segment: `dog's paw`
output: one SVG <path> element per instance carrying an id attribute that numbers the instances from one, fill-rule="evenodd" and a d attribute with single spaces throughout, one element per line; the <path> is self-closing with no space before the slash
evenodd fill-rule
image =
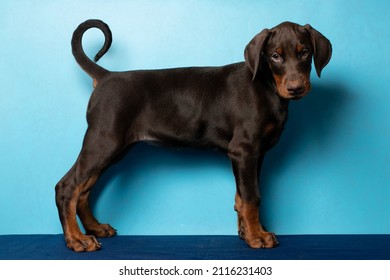
<path id="1" fill-rule="evenodd" d="M 98 250 L 100 249 L 102 245 L 98 241 L 95 236 L 91 235 L 79 235 L 81 236 L 70 238 L 66 238 L 67 247 L 77 252 L 94 251 Z"/>
<path id="2" fill-rule="evenodd" d="M 274 233 L 268 232 L 262 231 L 264 232 L 260 232 L 254 236 L 249 237 L 245 237 L 245 240 L 248 245 L 252 248 L 257 248 L 255 249 L 262 248 L 273 248 L 277 246 L 278 246 L 278 242 Z"/>
<path id="3" fill-rule="evenodd" d="M 108 224 L 101 224 L 89 229 L 87 229 L 87 234 L 90 234 L 100 238 L 112 237 L 116 235 L 117 231 L 117 230 L 112 227 Z"/>

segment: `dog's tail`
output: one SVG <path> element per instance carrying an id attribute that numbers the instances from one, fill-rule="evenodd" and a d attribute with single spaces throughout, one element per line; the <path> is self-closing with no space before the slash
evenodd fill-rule
<path id="1" fill-rule="evenodd" d="M 94 81 L 94 86 L 96 86 L 97 82 L 106 75 L 109 71 L 100 66 L 95 63 L 107 52 L 111 45 L 112 41 L 112 34 L 107 24 L 100 20 L 92 19 L 84 22 L 79 25 L 74 32 L 71 43 L 72 47 L 72 52 L 76 60 L 81 67 L 87 74 L 91 76 Z M 94 58 L 94 62 L 88 58 L 84 51 L 82 47 L 82 38 L 84 33 L 91 28 L 96 28 L 100 29 L 103 33 L 105 37 L 105 41 L 103 46 Z"/>

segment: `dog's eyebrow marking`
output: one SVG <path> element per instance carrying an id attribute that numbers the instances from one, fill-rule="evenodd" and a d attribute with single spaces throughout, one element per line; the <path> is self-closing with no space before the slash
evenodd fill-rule
<path id="1" fill-rule="evenodd" d="M 297 44 L 296 47 L 296 51 L 297 53 L 301 53 L 302 51 L 305 47 L 303 45 L 299 44 Z"/>

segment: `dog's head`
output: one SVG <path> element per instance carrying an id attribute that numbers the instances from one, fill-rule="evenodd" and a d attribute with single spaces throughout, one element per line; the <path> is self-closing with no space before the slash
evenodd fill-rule
<path id="1" fill-rule="evenodd" d="M 332 51 L 332 47 L 330 41 L 319 32 L 309 25 L 301 26 L 297 24 L 289 22 L 285 22 L 271 29 L 265 29 L 255 36 L 246 47 L 244 55 L 246 64 L 249 68 L 253 75 L 253 81 L 256 77 L 256 74 L 264 67 L 268 67 L 271 71 L 278 94 L 283 98 L 290 99 L 299 99 L 306 95 L 311 89 L 310 76 L 312 58 L 314 59 L 314 63 L 317 74 L 320 77 L 322 69 L 326 66 L 331 57 Z"/>

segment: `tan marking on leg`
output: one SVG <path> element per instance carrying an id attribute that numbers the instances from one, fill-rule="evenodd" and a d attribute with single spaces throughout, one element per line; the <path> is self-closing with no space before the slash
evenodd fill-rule
<path id="1" fill-rule="evenodd" d="M 101 245 L 94 236 L 84 235 L 81 231 L 79 227 L 76 219 L 77 207 L 79 198 L 82 191 L 90 187 L 95 179 L 92 177 L 84 183 L 77 186 L 69 203 L 68 209 L 63 226 L 64 230 L 65 239 L 68 247 L 75 251 L 92 251 L 100 249 Z"/>
<path id="2" fill-rule="evenodd" d="M 259 206 L 243 202 L 236 193 L 236 203 L 235 207 L 237 207 L 239 226 L 240 237 L 242 237 L 250 247 L 255 248 L 271 248 L 276 246 L 277 242 L 274 234 L 265 231 L 261 225 L 259 221 L 259 216 L 258 207 Z"/>
<path id="3" fill-rule="evenodd" d="M 76 212 L 78 200 L 80 194 L 84 186 L 84 184 L 80 184 L 82 185 L 77 186 L 75 191 L 69 203 L 68 210 L 68 211 L 65 218 L 64 231 L 66 236 L 72 236 L 81 234 L 81 232 L 77 223 L 76 218 Z"/>
<path id="4" fill-rule="evenodd" d="M 83 188 L 83 189 L 79 196 L 77 204 L 77 213 L 79 216 L 83 224 L 84 228 L 92 227 L 94 225 L 99 224 L 97 220 L 94 217 L 90 209 L 89 204 L 88 198 L 90 191 L 92 187 L 96 182 L 98 178 L 98 176 L 92 176 L 88 181 Z"/>
<path id="5" fill-rule="evenodd" d="M 242 222 L 244 230 L 245 230 L 245 240 L 248 244 L 249 246 L 253 247 L 257 247 L 258 239 L 258 233 L 262 231 L 264 231 L 263 230 L 259 222 L 258 207 L 254 205 L 243 203 L 241 209 Z"/>
<path id="6" fill-rule="evenodd" d="M 242 206 L 242 201 L 240 196 L 237 191 L 235 197 L 235 202 L 234 209 L 237 213 L 237 220 L 238 234 L 241 239 L 245 239 L 245 234 L 240 215 L 240 213 Z"/>

